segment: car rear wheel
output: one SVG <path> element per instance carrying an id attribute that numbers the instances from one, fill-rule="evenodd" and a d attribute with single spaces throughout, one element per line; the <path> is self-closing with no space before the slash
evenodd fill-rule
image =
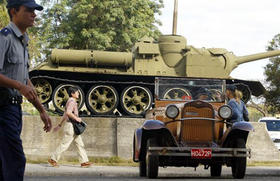
<path id="1" fill-rule="evenodd" d="M 147 152 L 146 157 L 147 174 L 148 178 L 156 178 L 158 175 L 159 159 L 158 155 L 149 155 Z M 154 141 L 156 140 L 151 139 L 149 141 L 148 139 L 147 146 L 147 150 L 148 148 L 148 147 L 153 146 L 157 146 L 156 142 Z"/>
<path id="2" fill-rule="evenodd" d="M 237 179 L 241 179 L 244 178 L 246 170 L 246 159 L 248 158 L 244 157 L 235 157 L 234 159 L 233 157 L 232 164 L 232 176 Z M 233 148 L 246 148 L 245 142 L 244 139 L 237 139 L 234 143 Z"/>
<path id="3" fill-rule="evenodd" d="M 210 170 L 211 176 L 215 177 L 216 176 L 221 176 L 222 166 L 223 165 L 211 165 Z"/>

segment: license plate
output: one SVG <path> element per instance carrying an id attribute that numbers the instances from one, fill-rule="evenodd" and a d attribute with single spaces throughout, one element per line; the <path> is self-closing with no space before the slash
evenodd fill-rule
<path id="1" fill-rule="evenodd" d="M 212 150 L 210 149 L 191 149 L 191 157 L 197 159 L 210 159 L 212 156 Z"/>

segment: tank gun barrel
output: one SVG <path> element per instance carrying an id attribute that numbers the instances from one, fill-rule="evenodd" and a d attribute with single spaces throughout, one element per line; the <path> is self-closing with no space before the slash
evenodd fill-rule
<path id="1" fill-rule="evenodd" d="M 239 56 L 235 61 L 235 62 L 237 65 L 253 61 L 267 58 L 276 56 L 280 55 L 280 50 L 274 50 L 272 51 L 271 51 L 260 53 L 244 56 Z"/>
<path id="2" fill-rule="evenodd" d="M 130 67 L 132 64 L 133 57 L 132 53 L 124 52 L 114 52 L 106 51 L 84 50 L 75 50 L 57 49 L 53 49 L 51 55 L 51 60 L 53 64 L 64 65 L 76 65 L 97 66 L 99 65 L 104 66 L 117 66 Z"/>

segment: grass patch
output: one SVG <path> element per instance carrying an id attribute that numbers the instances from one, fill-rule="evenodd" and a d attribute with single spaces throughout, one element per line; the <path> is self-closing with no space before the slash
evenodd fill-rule
<path id="1" fill-rule="evenodd" d="M 120 158 L 121 157 L 114 157 L 104 158 L 90 157 L 89 160 L 93 163 L 97 165 L 112 166 L 138 166 L 138 163 L 133 162 L 133 160 Z"/>
<path id="2" fill-rule="evenodd" d="M 37 109 L 30 103 L 25 99 L 24 100 L 22 104 L 22 111 L 27 114 L 30 115 L 34 115 L 32 116 L 39 115 L 39 113 Z M 50 116 L 57 116 L 59 115 L 52 110 L 48 110 L 47 113 Z"/>
<path id="3" fill-rule="evenodd" d="M 28 114 L 33 115 L 39 115 L 39 113 L 35 107 L 30 103 L 26 101 L 23 101 L 22 106 L 22 111 Z"/>
<path id="4" fill-rule="evenodd" d="M 133 160 L 129 159 L 125 159 L 118 157 L 89 157 L 89 161 L 93 163 L 93 165 L 102 166 L 131 166 L 135 167 L 138 166 L 138 163 L 133 162 Z M 79 159 L 67 159 L 67 158 L 60 161 L 59 160 L 59 164 L 66 165 L 78 165 L 80 164 L 78 160 Z M 38 164 L 47 163 L 47 159 L 41 159 L 31 160 L 27 158 L 27 163 L 36 164 Z"/>
<path id="5" fill-rule="evenodd" d="M 280 166 L 280 161 L 255 161 L 251 162 L 248 162 L 247 165 L 250 166 Z"/>

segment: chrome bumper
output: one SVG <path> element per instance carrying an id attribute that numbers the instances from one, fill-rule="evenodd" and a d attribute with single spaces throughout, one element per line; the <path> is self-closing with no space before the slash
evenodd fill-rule
<path id="1" fill-rule="evenodd" d="M 251 158 L 251 149 L 241 148 L 220 148 L 202 147 L 149 147 L 147 153 L 149 155 L 169 156 L 182 156 L 191 157 L 191 150 L 194 149 L 211 149 L 212 151 L 211 155 L 212 158 L 219 157 L 247 157 Z"/>

